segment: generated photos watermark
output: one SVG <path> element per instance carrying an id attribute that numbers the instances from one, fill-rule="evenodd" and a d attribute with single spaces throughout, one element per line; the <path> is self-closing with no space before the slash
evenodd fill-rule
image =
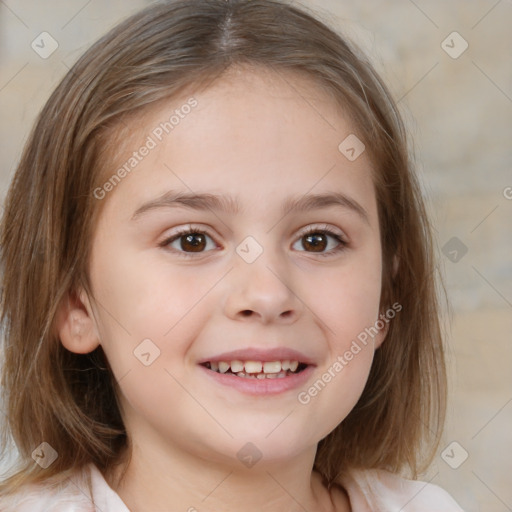
<path id="1" fill-rule="evenodd" d="M 187 115 L 191 113 L 193 108 L 197 107 L 198 102 L 194 97 L 190 97 L 183 105 L 173 111 L 168 120 L 162 122 L 157 125 L 146 138 L 144 144 L 137 149 L 110 177 L 102 186 L 94 189 L 93 194 L 96 199 L 101 200 L 110 192 L 128 175 L 142 162 L 145 157 L 163 141 L 165 137 L 173 131 L 182 121 Z"/>
<path id="2" fill-rule="evenodd" d="M 380 315 L 378 320 L 371 327 L 367 327 L 357 335 L 356 339 L 352 341 L 350 348 L 341 355 L 339 355 L 331 366 L 306 390 L 301 391 L 297 396 L 299 403 L 306 405 L 324 389 L 361 351 L 368 343 L 370 339 L 373 339 L 402 309 L 402 305 L 396 302 L 386 312 Z"/>

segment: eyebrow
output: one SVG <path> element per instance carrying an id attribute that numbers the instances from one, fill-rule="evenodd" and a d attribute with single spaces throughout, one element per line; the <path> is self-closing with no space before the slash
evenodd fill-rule
<path id="1" fill-rule="evenodd" d="M 203 211 L 212 210 L 234 215 L 239 213 L 242 209 L 237 198 L 227 195 L 223 196 L 206 193 L 197 193 L 179 192 L 170 190 L 160 196 L 141 205 L 132 216 L 132 220 L 136 220 L 145 213 L 157 209 L 175 207 L 183 207 Z M 354 212 L 366 223 L 370 225 L 369 216 L 367 212 L 357 201 L 342 193 L 332 192 L 320 194 L 309 194 L 298 198 L 294 197 L 287 198 L 283 204 L 281 214 L 297 213 L 336 206 Z"/>

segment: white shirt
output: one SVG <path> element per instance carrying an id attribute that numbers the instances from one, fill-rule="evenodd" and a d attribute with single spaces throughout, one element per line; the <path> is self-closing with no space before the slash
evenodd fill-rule
<path id="1" fill-rule="evenodd" d="M 407 480 L 389 472 L 381 470 L 353 470 L 339 482 L 347 492 L 353 512 L 464 512 L 447 492 L 435 485 L 423 482 Z M 8 497 L 0 498 L 0 512 L 131 512 L 116 492 L 111 489 L 96 466 L 89 464 L 82 473 L 71 479 L 57 489 L 51 489 L 42 485 L 29 487 L 22 493 Z M 87 477 L 91 479 L 92 496 L 88 491 Z"/>

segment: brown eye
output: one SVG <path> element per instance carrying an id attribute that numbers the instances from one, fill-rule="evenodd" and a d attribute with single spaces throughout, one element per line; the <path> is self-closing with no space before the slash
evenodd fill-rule
<path id="1" fill-rule="evenodd" d="M 204 234 L 200 233 L 191 233 L 193 234 L 183 235 L 180 238 L 180 248 L 185 251 L 190 252 L 201 252 L 206 246 L 206 238 Z"/>
<path id="2" fill-rule="evenodd" d="M 180 231 L 164 241 L 159 245 L 162 247 L 167 248 L 181 256 L 186 256 L 192 253 L 202 253 L 207 252 L 216 246 L 211 237 L 206 233 L 200 230 L 194 229 L 187 229 Z"/>
<path id="3" fill-rule="evenodd" d="M 314 233 L 306 235 L 302 239 L 302 245 L 306 250 L 310 250 L 314 252 L 323 252 L 327 246 L 327 236 L 322 233 Z"/>
<path id="4" fill-rule="evenodd" d="M 303 233 L 295 243 L 296 245 L 299 241 L 301 248 L 295 248 L 302 252 L 316 253 L 320 256 L 332 256 L 344 250 L 349 245 L 342 236 L 342 235 L 330 229 L 324 228 L 312 228 Z"/>

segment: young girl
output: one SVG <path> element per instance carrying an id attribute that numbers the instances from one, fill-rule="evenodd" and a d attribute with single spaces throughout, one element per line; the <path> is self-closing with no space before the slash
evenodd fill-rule
<path id="1" fill-rule="evenodd" d="M 2 376 L 6 421 L 4 447 L 12 436 L 21 456 L 0 486 L 1 512 L 72 511 L 131 512 L 154 511 L 461 511 L 453 499 L 436 485 L 411 480 L 427 467 L 437 449 L 445 407 L 445 373 L 430 228 L 417 182 L 409 163 L 404 127 L 388 91 L 363 55 L 304 10 L 271 0 L 180 0 L 154 4 L 117 26 L 84 54 L 56 89 L 38 118 L 8 193 L 1 229 L 3 281 L 2 318 L 5 337 Z"/>

